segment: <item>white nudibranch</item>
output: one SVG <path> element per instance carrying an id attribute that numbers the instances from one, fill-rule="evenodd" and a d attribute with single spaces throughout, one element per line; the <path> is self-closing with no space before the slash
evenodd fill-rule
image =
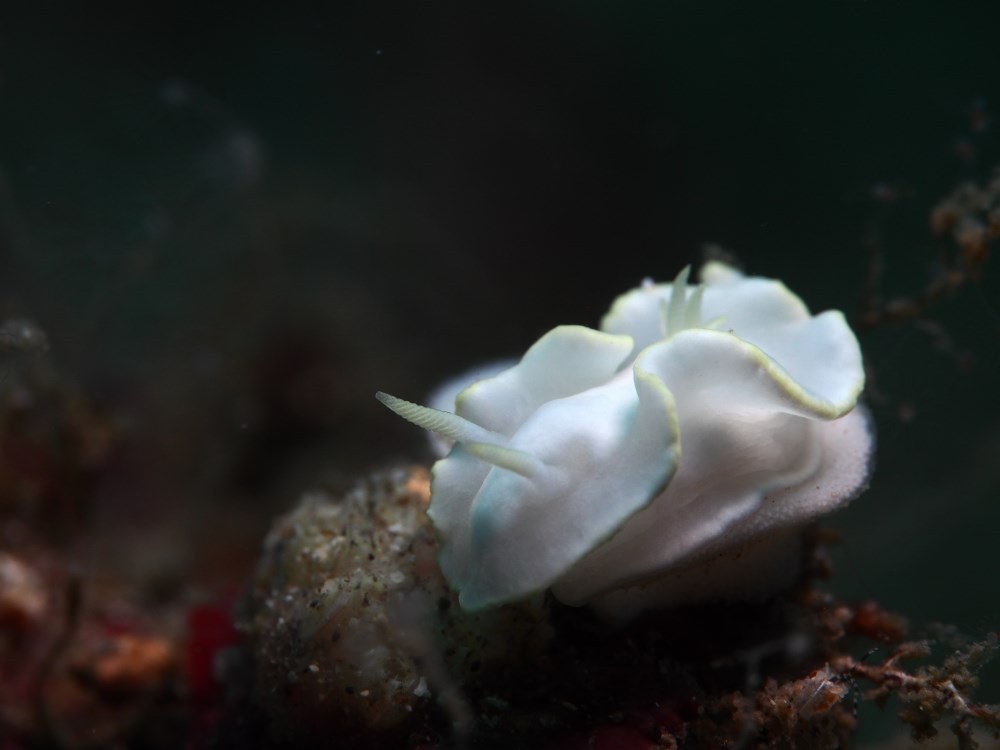
<path id="1" fill-rule="evenodd" d="M 649 608 L 717 598 L 747 598 L 773 593 L 796 575 L 801 529 L 810 521 L 847 503 L 862 490 L 868 478 L 873 437 L 866 413 L 856 405 L 865 381 L 859 344 L 840 311 L 811 315 L 802 301 L 778 281 L 745 275 L 714 261 L 701 270 L 702 284 L 689 287 L 685 268 L 670 285 L 645 284 L 617 298 L 597 329 L 564 325 L 547 332 L 511 367 L 488 366 L 485 377 L 461 388 L 452 380 L 432 402 L 452 409 L 431 409 L 379 392 L 378 399 L 398 415 L 434 433 L 446 455 L 434 464 L 429 514 L 439 534 L 439 563 L 464 608 L 473 610 L 520 599 L 547 589 L 566 604 L 589 604 L 619 619 Z"/>

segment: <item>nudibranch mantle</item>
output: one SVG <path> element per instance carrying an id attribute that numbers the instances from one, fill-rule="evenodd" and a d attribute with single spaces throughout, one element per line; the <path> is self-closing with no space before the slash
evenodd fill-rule
<path id="1" fill-rule="evenodd" d="M 743 598 L 776 590 L 794 575 L 800 528 L 811 520 L 846 504 L 863 489 L 868 477 L 873 440 L 869 420 L 857 403 L 865 379 L 859 343 L 839 311 L 815 315 L 779 281 L 745 275 L 716 261 L 702 268 L 700 285 L 688 285 L 686 268 L 671 285 L 646 283 L 616 299 L 598 329 L 561 325 L 541 337 L 516 364 L 487 366 L 488 375 L 460 389 L 453 380 L 432 403 L 452 409 L 431 409 L 380 392 L 377 397 L 397 414 L 435 433 L 447 455 L 434 464 L 429 514 L 439 535 L 439 563 L 464 608 L 473 610 L 517 600 L 549 588 L 565 604 L 590 604 L 621 617 L 646 608 L 713 598 Z"/>

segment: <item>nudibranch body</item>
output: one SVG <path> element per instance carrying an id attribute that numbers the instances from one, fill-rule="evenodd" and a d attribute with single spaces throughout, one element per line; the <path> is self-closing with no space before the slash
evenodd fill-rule
<path id="1" fill-rule="evenodd" d="M 800 530 L 808 521 L 848 503 L 867 482 L 873 439 L 866 414 L 855 406 L 865 381 L 859 344 L 839 311 L 815 315 L 779 281 L 750 277 L 717 262 L 702 268 L 702 285 L 688 286 L 686 268 L 671 285 L 646 284 L 617 298 L 598 329 L 560 325 L 538 340 L 517 363 L 460 389 L 452 383 L 453 411 L 422 407 L 380 392 L 379 399 L 397 414 L 439 435 L 449 452 L 434 465 L 429 513 L 438 532 L 440 566 L 467 610 L 514 601 L 549 588 L 565 604 L 590 604 L 621 617 L 646 608 L 720 597 L 740 598 L 773 591 L 794 576 Z"/>

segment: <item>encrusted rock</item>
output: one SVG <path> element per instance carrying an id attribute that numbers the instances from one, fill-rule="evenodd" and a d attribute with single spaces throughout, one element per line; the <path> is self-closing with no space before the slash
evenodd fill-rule
<path id="1" fill-rule="evenodd" d="M 474 614 L 463 613 L 436 565 L 434 535 L 425 513 L 429 495 L 429 476 L 424 468 L 400 468 L 373 474 L 340 496 L 323 491 L 308 493 L 297 508 L 275 524 L 265 542 L 244 624 L 250 636 L 257 671 L 256 696 L 271 718 L 272 731 L 280 738 L 322 745 L 330 732 L 354 737 L 354 743 L 385 743 L 387 738 L 417 732 L 424 723 L 448 724 L 459 734 L 469 729 L 471 718 L 458 684 L 464 689 L 492 664 L 515 665 L 540 652 L 549 634 L 543 609 L 527 603 Z"/>

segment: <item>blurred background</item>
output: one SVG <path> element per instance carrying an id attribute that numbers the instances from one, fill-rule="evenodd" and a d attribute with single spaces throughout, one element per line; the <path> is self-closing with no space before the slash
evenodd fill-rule
<path id="1" fill-rule="evenodd" d="M 122 565 L 162 586 L 236 587 L 246 574 L 271 519 L 312 485 L 349 479 L 388 462 L 429 458 L 420 435 L 373 400 L 379 388 L 417 401 L 442 379 L 479 362 L 519 353 L 556 323 L 596 325 L 613 298 L 648 276 L 666 281 L 716 243 L 751 273 L 781 278 L 815 310 L 839 307 L 857 322 L 870 295 L 873 252 L 882 267 L 876 288 L 883 299 L 916 297 L 948 268 L 947 244 L 929 231 L 930 209 L 963 181 L 987 182 L 1000 160 L 1000 10 L 985 2 L 672 2 L 386 2 L 309 4 L 267 12 L 152 4 L 112 12 L 79 3 L 3 11 L 0 26 L 0 311 L 6 319 L 30 319 L 48 334 L 50 367 L 109 420 L 114 442 L 96 477 L 85 525 L 99 539 L 74 555 Z M 919 623 L 945 622 L 975 637 L 1000 627 L 1000 351 L 1000 271 L 994 258 L 978 279 L 920 310 L 919 320 L 882 321 L 863 334 L 879 448 L 871 489 L 830 523 L 842 532 L 831 587 L 849 599 L 873 598 Z M 1000 671 L 995 664 L 985 676 L 1000 701 Z"/>

